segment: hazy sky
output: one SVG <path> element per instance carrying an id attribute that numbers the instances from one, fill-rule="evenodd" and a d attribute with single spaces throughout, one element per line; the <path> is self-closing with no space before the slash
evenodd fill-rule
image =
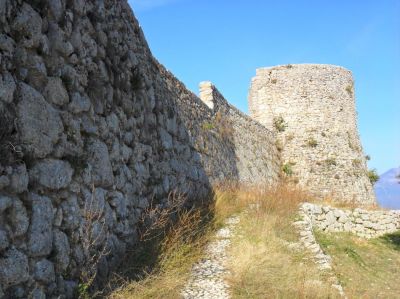
<path id="1" fill-rule="evenodd" d="M 229 101 L 243 111 L 247 112 L 247 94 L 251 79 L 255 74 L 255 68 L 290 63 L 320 63 L 340 65 L 352 70 L 355 81 L 356 94 L 360 133 L 365 153 L 373 157 L 368 166 L 378 169 L 379 174 L 390 168 L 400 166 L 400 0 L 288 0 L 284 1 L 248 0 L 129 0 L 136 16 L 139 20 L 154 56 L 170 70 L 194 92 L 198 94 L 198 82 L 206 80 L 211 80 Z"/>

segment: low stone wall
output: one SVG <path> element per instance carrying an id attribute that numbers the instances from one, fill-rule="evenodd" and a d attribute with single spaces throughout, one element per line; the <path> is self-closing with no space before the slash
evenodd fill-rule
<path id="1" fill-rule="evenodd" d="M 332 270 L 332 258 L 327 254 L 323 251 L 320 245 L 317 241 L 314 235 L 313 230 L 313 223 L 312 218 L 308 216 L 307 209 L 301 208 L 299 212 L 300 219 L 293 223 L 299 234 L 299 243 L 293 243 L 289 245 L 289 248 L 294 249 L 298 248 L 298 244 L 302 248 L 306 249 L 312 256 L 315 263 L 320 270 L 324 271 L 332 285 L 339 293 L 341 297 L 347 298 L 344 293 L 343 288 L 335 274 Z"/>
<path id="2" fill-rule="evenodd" d="M 378 210 L 371 210 L 371 211 L 359 208 L 352 210 L 344 210 L 332 207 L 308 203 L 304 203 L 300 209 L 301 214 L 308 216 L 312 223 L 313 227 L 324 231 L 335 232 L 350 232 L 365 238 L 374 238 L 388 233 L 392 233 L 400 229 L 400 210 L 392 210 L 388 211 Z"/>
<path id="3" fill-rule="evenodd" d="M 318 229 L 329 232 L 349 232 L 361 237 L 369 239 L 370 238 L 378 237 L 387 233 L 392 233 L 400 229 L 400 210 L 382 211 L 371 211 L 359 208 L 352 210 L 344 210 L 332 207 L 309 203 L 303 203 L 300 207 L 298 214 L 299 219 L 293 223 L 299 234 L 299 245 L 307 250 L 312 254 L 313 258 L 319 269 L 325 271 L 332 283 L 332 287 L 337 289 L 341 297 L 347 298 L 340 281 L 332 270 L 332 258 L 322 250 L 315 237 L 314 233 L 314 229 Z M 296 249 L 298 245 L 295 243 L 290 246 Z"/>

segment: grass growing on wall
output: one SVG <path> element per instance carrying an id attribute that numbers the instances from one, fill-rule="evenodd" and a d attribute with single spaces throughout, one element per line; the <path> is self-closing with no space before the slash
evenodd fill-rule
<path id="1" fill-rule="evenodd" d="M 372 169 L 367 171 L 367 175 L 371 183 L 371 184 L 375 184 L 379 179 L 379 175 L 377 173 L 376 169 Z"/>
<path id="2" fill-rule="evenodd" d="M 400 232 L 389 234 L 379 238 L 367 240 L 358 237 L 348 233 L 327 233 L 317 232 L 316 235 L 317 240 L 324 250 L 332 257 L 334 270 L 344 288 L 346 295 L 350 298 L 399 298 L 400 290 Z"/>
<path id="3" fill-rule="evenodd" d="M 287 126 L 287 124 L 285 120 L 284 120 L 282 116 L 279 116 L 274 118 L 273 123 L 275 128 L 278 132 L 282 132 L 286 130 Z"/>

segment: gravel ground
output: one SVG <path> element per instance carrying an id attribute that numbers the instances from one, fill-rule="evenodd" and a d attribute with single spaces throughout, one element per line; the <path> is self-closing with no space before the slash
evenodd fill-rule
<path id="1" fill-rule="evenodd" d="M 224 278 L 229 272 L 226 268 L 227 254 L 227 248 L 231 243 L 230 239 L 233 233 L 235 227 L 239 221 L 239 216 L 232 216 L 225 221 L 225 226 L 217 231 L 215 236 L 215 240 L 208 245 L 206 249 L 206 257 L 204 258 L 192 268 L 192 273 L 190 278 L 182 293 L 183 298 L 188 299 L 196 298 L 213 299 L 224 299 L 231 298 L 228 284 Z"/>

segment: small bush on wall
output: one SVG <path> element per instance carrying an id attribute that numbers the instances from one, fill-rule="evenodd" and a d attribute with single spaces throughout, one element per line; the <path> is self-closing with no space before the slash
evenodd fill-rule
<path id="1" fill-rule="evenodd" d="M 328 166 L 336 166 L 337 164 L 337 163 L 336 159 L 332 158 L 328 158 L 330 159 L 326 159 L 325 162 Z"/>
<path id="2" fill-rule="evenodd" d="M 277 130 L 277 131 L 281 132 L 285 131 L 286 127 L 287 129 L 287 124 L 283 118 L 284 117 L 281 116 L 274 118 L 274 126 Z"/>
<path id="3" fill-rule="evenodd" d="M 211 130 L 215 128 L 215 125 L 212 123 L 211 123 L 206 122 L 202 124 L 202 129 L 206 131 L 209 130 Z"/>
<path id="4" fill-rule="evenodd" d="M 353 85 L 347 85 L 346 88 L 346 90 L 349 95 L 349 96 L 353 96 Z"/>
<path id="5" fill-rule="evenodd" d="M 231 121 L 226 117 L 228 116 L 223 116 L 221 112 L 217 112 L 215 115 L 214 122 L 214 124 L 220 135 L 223 139 L 231 139 L 233 138 L 234 130 Z"/>
<path id="6" fill-rule="evenodd" d="M 371 169 L 373 170 L 368 170 L 367 175 L 371 183 L 374 184 L 379 180 L 379 175 L 377 173 L 376 169 Z"/>
<path id="7" fill-rule="evenodd" d="M 282 170 L 284 174 L 285 173 L 288 177 L 289 176 L 293 175 L 293 169 L 292 167 L 294 164 L 290 162 L 286 163 L 282 166 Z"/>
<path id="8" fill-rule="evenodd" d="M 310 147 L 314 148 L 317 147 L 318 143 L 314 138 L 310 137 L 307 141 L 307 145 Z"/>

